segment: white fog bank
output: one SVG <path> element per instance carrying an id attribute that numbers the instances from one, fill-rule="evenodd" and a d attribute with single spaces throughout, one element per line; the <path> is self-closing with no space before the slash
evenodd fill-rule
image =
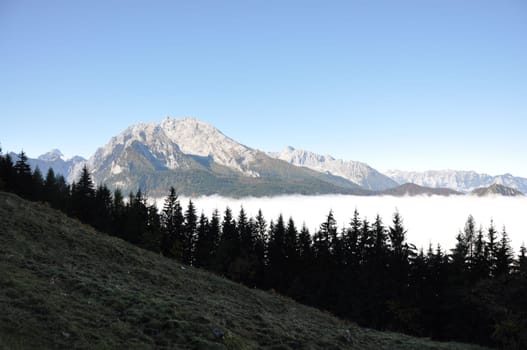
<path id="1" fill-rule="evenodd" d="M 312 234 L 318 228 L 332 209 L 340 229 L 348 225 L 356 207 L 362 219 L 366 216 L 371 222 L 377 214 L 381 216 L 385 225 L 390 225 L 393 214 L 397 209 L 403 218 L 407 233 L 408 241 L 426 249 L 431 241 L 435 246 L 438 242 L 445 249 L 451 249 L 455 244 L 455 237 L 470 214 L 475 218 L 477 225 L 482 225 L 485 230 L 493 218 L 496 229 L 501 232 L 504 225 L 516 252 L 523 242 L 527 243 L 527 197 L 514 197 L 430 196 L 404 197 L 382 196 L 368 197 L 364 196 L 332 195 L 310 196 L 293 195 L 259 198 L 250 197 L 237 199 L 217 196 L 209 196 L 192 198 L 199 214 L 203 211 L 209 218 L 214 209 L 219 209 L 221 216 L 228 205 L 236 218 L 242 205 L 249 216 L 255 216 L 260 208 L 267 221 L 275 220 L 281 212 L 286 219 L 292 216 L 298 228 L 304 222 Z M 181 197 L 181 203 L 186 210 L 189 198 Z M 163 199 L 156 201 L 159 209 L 163 207 Z"/>

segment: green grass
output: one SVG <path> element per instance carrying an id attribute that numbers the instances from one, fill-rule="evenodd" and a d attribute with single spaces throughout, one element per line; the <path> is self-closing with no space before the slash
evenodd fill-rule
<path id="1" fill-rule="evenodd" d="M 139 249 L 121 240 L 96 232 L 90 227 L 83 225 L 44 205 L 27 202 L 13 195 L 0 192 L 0 349 L 281 349 L 482 349 L 475 346 L 450 343 L 440 343 L 398 334 L 364 329 L 326 313 L 296 303 L 289 299 L 276 294 L 247 288 L 201 270 L 187 267 L 153 253 Z M 223 338 L 214 333 L 224 333 Z"/>

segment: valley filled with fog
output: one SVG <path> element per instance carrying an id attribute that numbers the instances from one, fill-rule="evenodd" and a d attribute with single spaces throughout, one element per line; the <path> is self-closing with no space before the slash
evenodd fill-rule
<path id="1" fill-rule="evenodd" d="M 236 218 L 242 205 L 248 215 L 255 217 L 260 208 L 268 222 L 277 218 L 279 214 L 283 214 L 285 220 L 292 216 L 299 229 L 304 222 L 312 234 L 318 228 L 331 209 L 340 228 L 348 225 L 356 207 L 362 219 L 366 217 L 371 223 L 378 213 L 386 226 L 390 225 L 394 213 L 397 209 L 404 220 L 408 241 L 426 249 L 431 241 L 435 246 L 438 242 L 446 250 L 454 247 L 457 233 L 462 230 L 469 214 L 474 217 L 478 226 L 486 230 L 492 218 L 497 231 L 501 232 L 504 225 L 516 253 L 523 242 L 527 241 L 526 217 L 527 213 L 527 197 L 520 197 L 430 196 L 399 197 L 387 196 L 365 196 L 331 195 L 310 196 L 296 195 L 257 198 L 251 197 L 233 199 L 214 195 L 192 198 L 199 214 L 203 211 L 209 218 L 214 209 L 218 209 L 222 217 L 227 206 L 231 208 Z M 185 211 L 188 204 L 189 197 L 179 197 Z M 163 208 L 163 198 L 156 201 L 159 210 Z"/>

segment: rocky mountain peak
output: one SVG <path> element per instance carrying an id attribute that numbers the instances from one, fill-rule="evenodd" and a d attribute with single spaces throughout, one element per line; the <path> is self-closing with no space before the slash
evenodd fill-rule
<path id="1" fill-rule="evenodd" d="M 345 161 L 341 159 L 336 159 L 330 155 L 321 155 L 309 151 L 297 149 L 289 146 L 279 152 L 270 152 L 269 155 L 273 157 L 287 162 L 294 165 L 306 167 L 313 170 L 341 177 L 351 181 L 367 189 L 374 190 L 382 190 L 393 187 L 398 185 L 395 181 L 380 173 L 366 164 L 361 162 L 353 161 Z"/>

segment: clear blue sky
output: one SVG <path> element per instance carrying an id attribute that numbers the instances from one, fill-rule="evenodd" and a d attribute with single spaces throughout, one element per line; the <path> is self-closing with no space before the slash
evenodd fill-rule
<path id="1" fill-rule="evenodd" d="M 31 157 L 59 147 L 67 156 L 78 154 L 87 157 L 130 124 L 160 120 L 167 115 L 174 117 L 193 116 L 215 125 L 227 135 L 251 147 L 274 151 L 290 145 L 347 159 L 362 160 L 381 170 L 392 168 L 411 170 L 454 168 L 498 174 L 508 172 L 527 178 L 527 1 L 519 0 L 333 1 L 329 0 L 159 1 L 51 1 L 0 0 L 0 142 L 4 151 L 25 149 Z"/>

